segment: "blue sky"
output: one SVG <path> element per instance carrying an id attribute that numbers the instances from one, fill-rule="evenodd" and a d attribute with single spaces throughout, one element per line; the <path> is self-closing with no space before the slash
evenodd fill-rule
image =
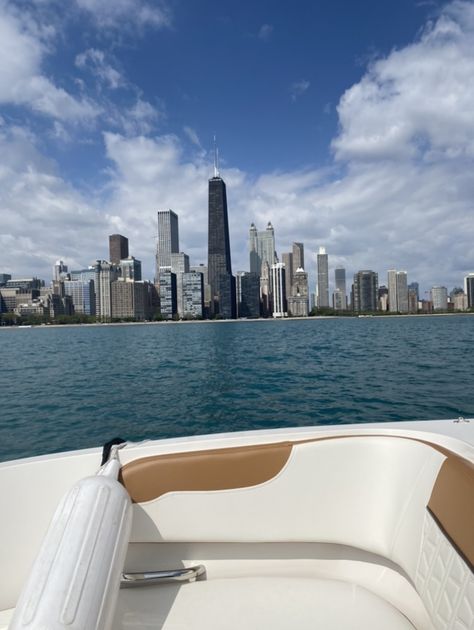
<path id="1" fill-rule="evenodd" d="M 118 231 L 129 237 L 132 253 L 143 261 L 145 276 L 152 278 L 156 210 L 171 207 L 180 215 L 181 249 L 189 253 L 193 263 L 206 262 L 207 179 L 212 173 L 212 136 L 217 133 L 222 174 L 228 184 L 233 270 L 248 268 L 247 235 L 251 220 L 263 229 L 269 219 L 275 227 L 278 254 L 289 250 L 294 239 L 306 243 L 306 268 L 314 276 L 314 251 L 326 245 L 332 268 L 343 264 L 350 275 L 362 267 L 377 270 L 382 284 L 389 268 L 404 269 L 427 290 L 432 284 L 460 285 L 464 274 L 474 270 L 473 172 L 474 146 L 474 4 L 471 0 L 448 2 L 404 0 L 262 2 L 152 0 L 0 0 L 0 39 L 3 50 L 0 60 L 0 270 L 18 276 L 36 273 L 48 281 L 54 261 L 60 257 L 73 268 L 107 256 L 107 234 Z"/>

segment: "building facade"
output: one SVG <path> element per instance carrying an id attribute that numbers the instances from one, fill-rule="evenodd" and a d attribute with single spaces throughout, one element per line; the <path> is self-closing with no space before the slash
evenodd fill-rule
<path id="1" fill-rule="evenodd" d="M 258 318 L 260 315 L 260 275 L 254 272 L 241 272 L 239 280 L 240 285 L 238 309 L 238 317 L 245 318 Z"/>
<path id="2" fill-rule="evenodd" d="M 226 185 L 215 167 L 215 175 L 209 180 L 208 215 L 208 267 L 209 283 L 211 291 L 211 315 L 218 316 L 226 319 L 235 317 L 236 308 L 235 303 L 235 280 L 232 274 L 227 202 Z"/>
<path id="3" fill-rule="evenodd" d="M 64 287 L 64 294 L 70 296 L 73 303 L 74 313 L 92 316 L 96 314 L 94 281 L 90 280 L 86 282 L 78 281 L 68 281 L 63 281 Z"/>
<path id="4" fill-rule="evenodd" d="M 126 259 L 129 255 L 129 249 L 128 238 L 125 237 L 119 234 L 114 234 L 109 236 L 109 258 L 110 262 L 114 265 L 119 265 L 122 259 Z"/>
<path id="5" fill-rule="evenodd" d="M 200 318 L 204 317 L 204 279 L 202 273 L 191 271 L 187 271 L 182 274 L 182 309 L 183 317 Z"/>
<path id="6" fill-rule="evenodd" d="M 176 275 L 170 271 L 172 270 L 162 269 L 159 274 L 158 281 L 159 287 L 160 309 L 160 313 L 164 319 L 173 319 L 177 314 L 176 285 Z"/>
<path id="7" fill-rule="evenodd" d="M 142 281 L 142 265 L 141 261 L 136 259 L 132 256 L 128 256 L 127 258 L 120 260 L 121 277 L 127 280 Z"/>
<path id="8" fill-rule="evenodd" d="M 271 268 L 272 302 L 273 306 L 273 310 L 272 314 L 274 318 L 287 317 L 286 295 L 285 278 L 285 268 L 283 263 L 274 263 Z"/>
<path id="9" fill-rule="evenodd" d="M 361 270 L 354 275 L 353 292 L 353 310 L 356 312 L 371 312 L 377 310 L 377 300 L 378 294 L 377 290 L 378 286 L 378 275 L 376 272 L 369 270 Z"/>
<path id="10" fill-rule="evenodd" d="M 388 297 L 389 311 L 396 313 L 409 313 L 408 295 L 407 271 L 388 270 Z"/>
<path id="11" fill-rule="evenodd" d="M 347 310 L 346 278 L 346 272 L 344 268 L 336 268 L 334 274 L 335 272 L 335 290 L 333 296 L 333 308 L 336 310 Z"/>
<path id="12" fill-rule="evenodd" d="M 141 321 L 149 318 L 149 305 L 148 290 L 145 282 L 120 277 L 111 283 L 112 318 L 117 319 L 132 319 Z"/>
<path id="13" fill-rule="evenodd" d="M 291 295 L 288 301 L 287 309 L 289 314 L 294 317 L 307 317 L 309 313 L 309 296 L 308 275 L 301 266 L 294 271 Z"/>
<path id="14" fill-rule="evenodd" d="M 474 308 L 474 273 L 469 273 L 464 279 L 464 292 L 467 297 L 467 306 L 470 310 Z"/>
<path id="15" fill-rule="evenodd" d="M 294 270 L 293 261 L 293 252 L 289 252 L 281 254 L 282 262 L 285 266 L 286 290 L 286 297 L 287 301 L 291 297 L 292 293 L 292 286 Z"/>
<path id="16" fill-rule="evenodd" d="M 190 269 L 189 262 L 189 257 L 186 253 L 171 253 L 171 271 L 176 275 L 176 291 L 177 313 L 179 317 L 184 317 L 183 290 L 183 273 L 189 273 Z"/>
<path id="17" fill-rule="evenodd" d="M 171 210 L 157 211 L 157 227 L 158 225 L 157 236 L 156 263 L 156 279 L 158 279 L 161 270 L 171 270 L 171 253 L 179 253 L 179 243 L 178 216 Z"/>
<path id="18" fill-rule="evenodd" d="M 448 311 L 448 295 L 447 288 L 442 286 L 434 286 L 431 290 L 431 297 L 432 307 L 434 312 L 439 311 Z"/>
<path id="19" fill-rule="evenodd" d="M 329 286 L 328 263 L 328 256 L 324 247 L 320 247 L 317 256 L 317 290 L 316 288 L 317 304 L 317 308 L 329 308 Z"/>

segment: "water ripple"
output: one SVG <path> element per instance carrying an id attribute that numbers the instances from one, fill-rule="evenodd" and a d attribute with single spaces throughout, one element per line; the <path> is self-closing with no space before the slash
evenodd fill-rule
<path id="1" fill-rule="evenodd" d="M 158 438 L 225 431 L 294 426 L 473 416 L 472 375 L 474 371 L 474 317 L 455 316 L 431 318 L 377 318 L 291 321 L 285 322 L 242 322 L 218 324 L 53 328 L 0 330 L 0 349 L 4 360 L 0 372 L 1 411 L 0 416 L 0 460 L 43 453 L 98 445 L 116 434 L 132 439 Z"/>

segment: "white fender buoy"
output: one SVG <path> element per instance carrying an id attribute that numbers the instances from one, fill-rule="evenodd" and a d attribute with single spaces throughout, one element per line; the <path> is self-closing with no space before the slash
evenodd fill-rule
<path id="1" fill-rule="evenodd" d="M 120 463 L 115 459 L 111 459 L 96 476 L 84 478 L 72 487 L 59 504 L 19 600 L 8 630 L 106 630 L 110 628 L 113 620 L 123 567 L 131 530 L 132 514 L 131 501 L 125 489 L 117 480 Z"/>

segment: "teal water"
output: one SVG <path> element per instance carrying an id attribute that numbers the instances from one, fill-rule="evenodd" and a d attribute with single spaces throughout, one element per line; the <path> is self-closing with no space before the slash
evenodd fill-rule
<path id="1" fill-rule="evenodd" d="M 474 316 L 337 319 L 217 323 L 15 329 L 0 330 L 0 461 L 50 452 L 97 446 L 117 435 L 133 440 L 274 427 L 474 416 Z"/>

